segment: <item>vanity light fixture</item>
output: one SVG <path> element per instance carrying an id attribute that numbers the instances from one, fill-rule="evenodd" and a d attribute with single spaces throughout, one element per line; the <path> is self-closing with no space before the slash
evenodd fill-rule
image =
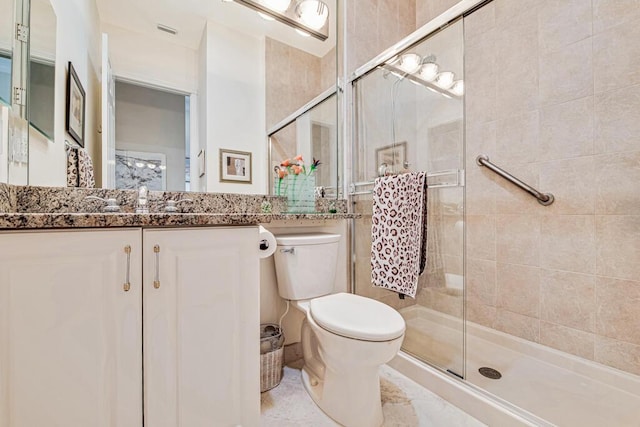
<path id="1" fill-rule="evenodd" d="M 430 82 L 434 81 L 437 75 L 438 75 L 439 67 L 435 62 L 425 62 L 421 67 L 418 74 L 418 77 L 425 81 Z"/>
<path id="2" fill-rule="evenodd" d="M 301 0 L 296 7 L 296 13 L 304 24 L 312 28 L 317 30 L 323 27 L 327 21 L 329 13 L 328 6 L 323 2 L 319 0 Z"/>
<path id="3" fill-rule="evenodd" d="M 415 84 L 423 87 L 446 98 L 450 99 L 454 97 L 459 98 L 464 97 L 464 81 L 461 79 L 455 80 L 455 73 L 448 71 L 439 72 L 441 67 L 436 63 L 436 59 L 435 55 L 429 55 L 423 58 L 419 55 L 415 53 L 406 53 L 399 56 L 397 55 L 391 58 L 378 67 L 385 70 L 383 76 L 386 77 L 391 74 L 395 76 L 399 79 L 406 79 Z"/>
<path id="4" fill-rule="evenodd" d="M 297 30 L 300 35 L 306 36 L 310 35 L 322 41 L 328 40 L 328 19 L 330 11 L 328 5 L 320 0 L 235 0 L 234 2 L 250 8 L 256 11 L 265 19 L 276 20 L 289 26 Z"/>
<path id="5" fill-rule="evenodd" d="M 291 2 L 291 0 L 264 0 L 265 5 L 273 10 L 281 13 L 286 11 L 289 7 Z"/>
<path id="6" fill-rule="evenodd" d="M 439 87 L 443 89 L 449 89 L 452 85 L 454 81 L 455 76 L 453 72 L 446 71 L 438 74 L 435 80 L 435 84 Z"/>
<path id="7" fill-rule="evenodd" d="M 258 16 L 259 16 L 263 19 L 267 21 L 275 21 L 275 18 L 265 13 L 261 12 L 257 12 Z"/>
<path id="8" fill-rule="evenodd" d="M 416 72 L 420 68 L 422 59 L 420 56 L 414 53 L 408 53 L 402 55 L 397 65 L 398 68 L 405 72 L 410 74 Z"/>
<path id="9" fill-rule="evenodd" d="M 454 80 L 452 87 L 448 90 L 455 95 L 459 96 L 463 96 L 464 94 L 464 81 L 462 80 L 456 80 L 455 82 Z"/>

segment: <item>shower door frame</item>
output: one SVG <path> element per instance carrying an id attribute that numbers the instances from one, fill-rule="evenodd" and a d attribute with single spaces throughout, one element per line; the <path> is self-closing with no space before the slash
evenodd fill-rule
<path id="1" fill-rule="evenodd" d="M 345 106 L 343 111 L 350 111 L 349 117 L 345 121 L 345 141 L 350 141 L 345 145 L 345 165 L 344 176 L 349 178 L 349 182 L 345 181 L 344 194 L 348 196 L 349 210 L 353 211 L 354 197 L 358 195 L 356 171 L 354 166 L 358 131 L 357 113 L 355 104 L 358 98 L 357 81 L 374 71 L 383 64 L 407 49 L 424 41 L 462 19 L 467 15 L 493 0 L 462 0 L 448 10 L 358 68 L 352 73 L 344 78 L 347 83 L 344 88 L 344 97 Z M 440 371 L 446 375 L 468 384 L 466 380 L 467 375 L 466 350 L 466 286 L 463 286 L 462 307 L 462 372 L 461 376 L 443 366 L 438 365 L 401 350 L 405 354 Z M 349 264 L 350 268 L 349 283 L 350 293 L 356 293 L 356 247 L 355 226 L 357 219 L 351 219 L 349 229 L 349 238 L 351 246 Z M 462 160 L 465 156 L 464 100 L 463 98 Z M 346 43 L 342 51 L 346 53 L 342 62 L 346 64 L 348 49 Z M 462 247 L 464 253 L 466 246 L 466 230 L 463 234 Z M 462 203 L 464 207 L 466 193 L 463 189 Z M 463 271 L 466 271 L 466 262 L 463 254 Z M 464 168 L 462 179 L 464 183 Z M 467 212 L 463 212 L 464 219 Z"/>

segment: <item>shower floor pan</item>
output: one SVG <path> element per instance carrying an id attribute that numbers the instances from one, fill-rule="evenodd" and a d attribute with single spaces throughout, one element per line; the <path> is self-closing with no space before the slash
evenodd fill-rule
<path id="1" fill-rule="evenodd" d="M 549 422 L 559 426 L 599 427 L 604 426 L 640 426 L 640 377 L 624 372 L 469 322 L 467 322 L 467 361 L 466 380 L 475 385 Z M 408 325 L 403 350 L 431 363 L 458 373 L 462 365 L 462 323 L 460 319 L 419 306 L 412 306 L 400 310 Z M 496 380 L 484 377 L 478 370 L 482 367 L 490 367 L 500 372 L 502 377 Z"/>

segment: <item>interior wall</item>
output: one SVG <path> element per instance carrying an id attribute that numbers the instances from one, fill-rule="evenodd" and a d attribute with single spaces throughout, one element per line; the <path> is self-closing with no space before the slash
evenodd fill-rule
<path id="1" fill-rule="evenodd" d="M 206 109 L 199 112 L 200 119 L 207 121 L 206 136 L 206 191 L 215 192 L 262 194 L 267 193 L 267 175 L 266 171 L 267 143 L 265 127 L 265 39 L 245 35 L 233 29 L 209 22 L 206 27 Z M 252 153 L 252 184 L 225 183 L 220 181 L 220 149 L 238 150 Z"/>
<path id="2" fill-rule="evenodd" d="M 116 82 L 116 150 L 124 150 L 164 154 L 166 158 L 166 191 L 185 191 L 185 160 L 186 156 L 185 101 L 185 96 L 180 95 L 121 82 Z"/>
<path id="3" fill-rule="evenodd" d="M 322 86 L 322 59 L 306 52 L 267 37 L 265 41 L 266 87 L 266 129 L 269 129 L 290 115 L 323 92 L 326 88 Z M 335 50 L 328 53 L 329 56 L 332 52 L 335 58 Z M 332 74 L 335 78 L 335 69 Z M 325 65 L 325 69 L 329 67 Z"/>
<path id="4" fill-rule="evenodd" d="M 626 2 L 623 8 L 615 1 L 578 1 L 496 0 L 465 19 L 467 182 L 466 192 L 467 256 L 467 315 L 471 321 L 635 374 L 640 374 L 640 334 L 637 323 L 640 318 L 640 226 L 638 181 L 640 176 L 640 76 L 638 72 L 640 53 L 640 2 Z M 475 157 L 481 153 L 533 186 L 555 194 L 555 203 L 545 208 L 511 184 L 475 164 Z"/>
<path id="5" fill-rule="evenodd" d="M 55 115 L 55 127 L 54 142 L 50 142 L 45 139 L 39 140 L 34 139 L 34 143 L 29 145 L 30 169 L 29 185 L 66 186 L 66 152 L 64 143 L 65 139 L 72 140 L 65 130 L 66 92 L 66 84 L 68 69 L 68 62 L 71 62 L 86 92 L 85 129 L 85 148 L 90 155 L 96 168 L 96 179 L 98 185 L 100 177 L 101 147 L 99 130 L 100 116 L 99 111 L 100 105 L 100 49 L 99 16 L 94 0 L 50 0 L 57 17 L 56 52 L 55 111 L 61 113 Z"/>
<path id="6" fill-rule="evenodd" d="M 145 83 L 154 86 L 168 88 L 189 94 L 198 92 L 198 65 L 197 52 L 174 42 L 171 35 L 158 32 L 157 36 L 138 33 L 106 23 L 102 23 L 102 31 L 109 35 L 109 54 L 114 74 L 119 79 Z"/>
<path id="7" fill-rule="evenodd" d="M 416 29 L 416 1 L 428 2 L 428 0 L 360 0 L 358 1 L 347 1 L 347 8 L 346 13 L 347 17 L 346 34 L 347 43 L 346 76 L 350 74 L 368 61 L 412 32 Z"/>

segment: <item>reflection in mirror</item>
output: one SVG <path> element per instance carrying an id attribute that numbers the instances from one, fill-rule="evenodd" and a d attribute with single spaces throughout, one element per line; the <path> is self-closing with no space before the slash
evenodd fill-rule
<path id="1" fill-rule="evenodd" d="M 29 121 L 32 127 L 39 131 L 47 140 L 54 141 L 55 87 L 56 26 L 57 22 L 55 13 L 49 0 L 31 0 L 31 17 L 30 48 L 29 91 Z M 35 136 L 31 135 L 32 141 Z"/>
<path id="2" fill-rule="evenodd" d="M 115 124 L 116 154 L 115 181 L 117 189 L 135 189 L 144 184 L 149 190 L 168 191 L 186 191 L 190 190 L 189 163 L 189 96 L 169 92 L 153 88 L 117 81 L 115 89 L 115 109 L 116 115 Z"/>
<path id="3" fill-rule="evenodd" d="M 72 62 L 86 91 L 87 144 L 85 148 L 93 160 L 98 185 L 113 185 L 102 172 L 114 170 L 116 150 L 127 151 L 130 158 L 144 152 L 148 164 L 166 167 L 164 177 L 156 178 L 161 185 L 166 180 L 166 189 L 238 193 L 268 193 L 268 166 L 267 131 L 336 83 L 336 0 L 325 0 L 329 8 L 328 39 L 324 42 L 311 37 L 303 37 L 292 28 L 279 22 L 263 20 L 252 10 L 236 3 L 205 0 L 94 0 L 71 5 L 67 2 L 54 2 L 55 18 L 60 26 L 55 57 L 63 64 Z M 59 126 L 64 125 L 64 73 L 57 67 L 55 144 L 34 144 L 45 148 L 36 150 L 31 169 L 38 172 L 37 185 L 64 185 L 66 173 L 63 143 L 65 132 Z M 171 116 L 176 125 L 161 135 L 173 141 L 161 141 L 156 130 L 149 128 L 152 121 L 143 118 L 133 119 L 141 107 L 130 100 L 121 106 L 122 99 L 110 103 L 105 100 L 124 96 L 120 89 L 125 83 L 179 95 L 182 101 L 168 101 L 162 96 L 148 96 L 147 107 L 159 110 L 167 108 L 183 117 Z M 252 152 L 252 183 L 226 183 L 219 180 L 219 149 Z M 100 81 L 110 81 L 109 70 L 119 85 L 119 95 L 109 98 L 110 91 L 100 87 Z M 100 130 L 103 135 L 115 134 L 119 142 L 101 142 Z M 114 106 L 112 119 L 101 117 L 101 111 L 112 111 L 104 106 Z M 142 147 L 143 140 L 151 141 L 153 146 Z M 201 166 L 197 160 L 199 152 L 205 160 Z M 149 104 L 154 99 L 160 104 Z M 103 40 L 99 33 L 107 34 Z"/>
<path id="4" fill-rule="evenodd" d="M 270 183 L 277 182 L 276 167 L 280 165 L 283 160 L 292 159 L 298 155 L 302 155 L 306 165 L 310 165 L 314 159 L 320 160 L 321 164 L 316 171 L 316 187 L 321 187 L 325 197 L 338 197 L 338 154 L 339 150 L 337 128 L 337 95 L 334 93 L 329 96 L 320 97 L 319 101 L 297 115 L 290 123 L 271 134 L 269 140 L 270 156 Z M 277 193 L 271 185 L 271 194 Z"/>

